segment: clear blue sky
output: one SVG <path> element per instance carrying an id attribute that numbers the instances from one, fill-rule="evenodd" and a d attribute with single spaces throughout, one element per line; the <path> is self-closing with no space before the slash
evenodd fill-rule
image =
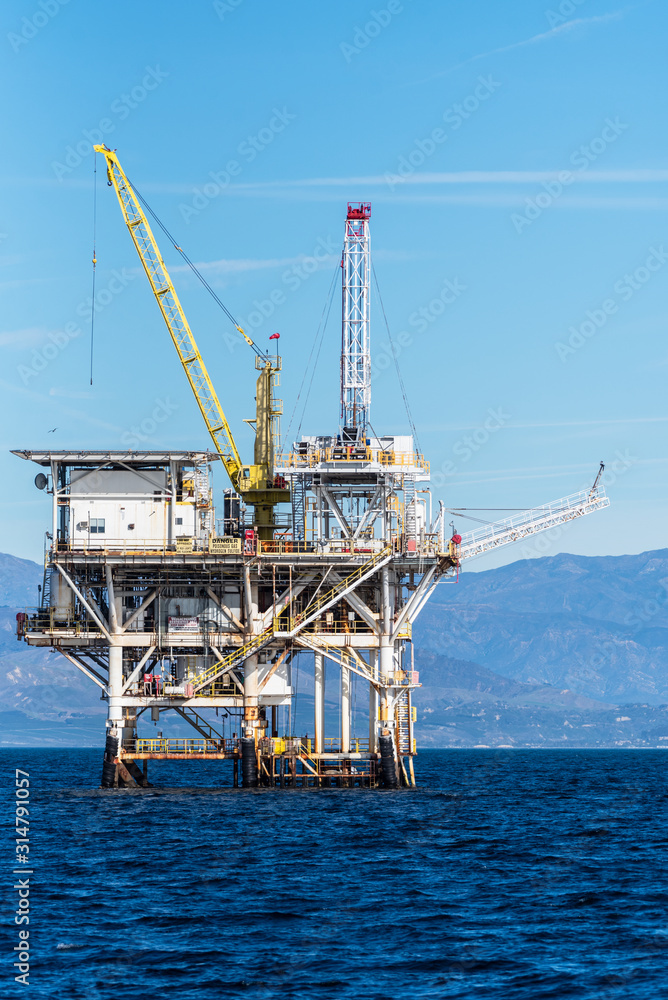
<path id="1" fill-rule="evenodd" d="M 96 349 L 93 387 L 88 379 L 94 159 L 88 141 L 103 132 L 137 187 L 262 347 L 275 330 L 281 333 L 285 411 L 290 415 L 340 251 L 347 200 L 372 202 L 372 245 L 376 268 L 422 447 L 437 474 L 435 495 L 454 507 L 528 507 L 571 493 L 592 481 L 600 459 L 618 466 L 608 481 L 613 507 L 571 526 L 543 548 L 504 550 L 502 561 L 553 551 L 611 554 L 666 546 L 668 344 L 665 336 L 668 280 L 665 6 L 657 1 L 625 4 L 611 0 L 485 2 L 302 0 L 281 4 L 265 0 L 145 4 L 6 0 L 2 9 L 4 124 L 1 156 L 2 354 L 2 510 L 0 550 L 39 560 L 50 504 L 31 484 L 36 470 L 7 454 L 10 448 L 123 448 L 144 423 L 144 447 L 206 447 L 209 443 L 110 189 L 98 164 Z M 166 244 L 162 248 L 242 449 L 250 450 L 254 371 L 249 349 L 228 347 L 229 324 Z M 337 295 L 302 430 L 330 434 L 338 425 L 339 300 Z M 373 302 L 372 339 L 376 367 L 371 418 L 378 433 L 408 431 L 378 303 Z"/>

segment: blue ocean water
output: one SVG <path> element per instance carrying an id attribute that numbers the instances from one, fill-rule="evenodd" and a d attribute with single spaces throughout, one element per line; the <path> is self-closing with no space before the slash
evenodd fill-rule
<path id="1" fill-rule="evenodd" d="M 662 751 L 430 750 L 418 756 L 416 790 L 238 790 L 217 786 L 231 776 L 216 763 L 152 766 L 152 790 L 100 791 L 101 750 L 2 750 L 5 843 L 11 872 L 14 768 L 30 771 L 32 892 L 30 997 L 102 1000 L 245 998 L 249 1000 L 421 1000 L 425 998 L 582 998 L 657 998 L 668 995 L 668 874 L 666 870 L 667 756 Z M 20 995 L 24 987 L 12 981 L 11 950 L 16 942 L 11 874 L 4 875 L 11 906 L 3 909 L 3 996 Z"/>

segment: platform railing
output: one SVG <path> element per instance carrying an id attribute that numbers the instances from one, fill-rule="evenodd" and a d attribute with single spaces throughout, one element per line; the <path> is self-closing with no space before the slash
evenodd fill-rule
<path id="1" fill-rule="evenodd" d="M 125 739 L 122 744 L 121 755 L 131 756 L 135 754 L 184 754 L 193 756 L 224 753 L 230 756 L 240 752 L 240 740 L 233 738 L 222 738 L 218 739 L 204 738 L 157 737 L 149 738 Z M 267 737 L 260 739 L 258 747 L 264 754 L 304 756 L 308 759 L 315 759 L 314 740 L 310 737 Z M 352 737 L 350 741 L 349 753 L 369 753 L 369 737 Z M 324 742 L 324 752 L 342 754 L 341 743 L 338 737 L 327 737 Z"/>
<path id="2" fill-rule="evenodd" d="M 274 466 L 279 469 L 302 468 L 313 468 L 323 463 L 346 464 L 363 462 L 376 463 L 384 466 L 422 469 L 425 473 L 429 473 L 429 463 L 422 454 L 415 452 L 403 452 L 367 447 L 362 448 L 354 446 L 339 446 L 329 448 L 308 450 L 304 452 L 292 452 L 277 456 Z"/>
<path id="3" fill-rule="evenodd" d="M 351 737 L 349 750 L 353 753 L 365 752 L 369 752 L 369 739 L 367 735 L 366 737 Z M 341 742 L 339 737 L 325 737 L 324 742 L 324 752 L 331 753 L 343 753 L 341 746 Z"/>
<path id="4" fill-rule="evenodd" d="M 238 740 L 232 739 L 181 738 L 138 738 L 134 740 L 123 740 L 122 753 L 130 756 L 134 753 L 169 754 L 181 754 L 196 755 L 225 753 L 232 755 L 238 748 Z"/>
<path id="5" fill-rule="evenodd" d="M 24 609 L 23 618 L 20 622 L 20 631 L 22 635 L 47 632 L 57 632 L 75 636 L 96 635 L 102 635 L 101 629 L 82 613 L 71 610 L 60 610 L 54 607 L 45 608 L 32 606 Z"/>

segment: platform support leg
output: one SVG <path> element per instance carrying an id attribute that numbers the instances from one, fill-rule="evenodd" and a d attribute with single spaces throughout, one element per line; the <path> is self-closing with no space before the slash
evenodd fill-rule
<path id="1" fill-rule="evenodd" d="M 373 684 L 369 684 L 369 751 L 372 753 L 377 752 L 377 727 L 379 707 L 378 690 Z M 377 650 L 370 650 L 370 665 L 372 676 L 377 678 Z"/>
<path id="2" fill-rule="evenodd" d="M 341 678 L 341 753 L 350 753 L 351 710 L 351 700 L 350 695 L 351 673 L 347 664 L 347 654 L 342 655 Z"/>
<path id="3" fill-rule="evenodd" d="M 324 654 L 316 652 L 315 657 L 314 675 L 315 691 L 315 754 L 324 753 L 324 721 L 325 699 L 325 675 Z"/>

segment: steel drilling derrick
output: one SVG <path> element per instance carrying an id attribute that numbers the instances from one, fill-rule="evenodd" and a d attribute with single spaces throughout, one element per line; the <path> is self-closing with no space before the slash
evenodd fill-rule
<path id="1" fill-rule="evenodd" d="M 341 407 L 340 412 L 342 444 L 364 444 L 370 415 L 371 395 L 370 314 L 370 257 L 369 224 L 371 208 L 369 203 L 360 202 L 348 204 L 342 262 L 342 339 L 341 362 Z"/>

